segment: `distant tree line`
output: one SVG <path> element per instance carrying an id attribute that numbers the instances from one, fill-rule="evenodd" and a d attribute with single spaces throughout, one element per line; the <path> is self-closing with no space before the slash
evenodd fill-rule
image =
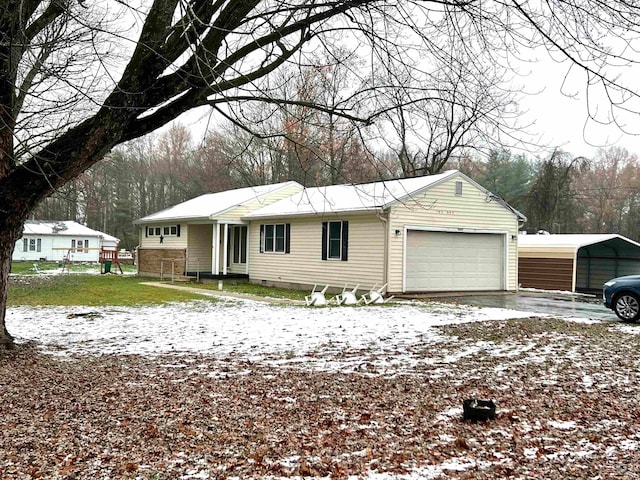
<path id="1" fill-rule="evenodd" d="M 202 194 L 247 186 L 295 180 L 307 186 L 366 182 L 406 176 L 400 154 L 389 149 L 371 150 L 360 137 L 347 129 L 334 131 L 331 145 L 326 146 L 326 138 L 314 145 L 284 137 L 258 138 L 233 126 L 210 132 L 201 143 L 195 145 L 186 127 L 178 125 L 158 136 L 149 136 L 124 144 L 109 155 L 105 161 L 96 165 L 42 203 L 32 218 L 43 220 L 75 220 L 118 237 L 123 248 L 134 248 L 138 242 L 138 234 L 132 221 Z M 438 171 L 457 168 L 526 215 L 529 221 L 522 227 L 530 233 L 545 231 L 552 233 L 618 233 L 640 241 L 640 163 L 635 155 L 620 146 L 600 150 L 594 159 L 576 158 L 557 149 L 546 158 L 532 159 L 504 148 L 490 151 L 487 159 L 468 155 L 449 158 Z"/>

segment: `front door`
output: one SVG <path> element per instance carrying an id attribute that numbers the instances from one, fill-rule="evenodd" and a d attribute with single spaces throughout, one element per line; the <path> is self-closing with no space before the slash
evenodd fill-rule
<path id="1" fill-rule="evenodd" d="M 248 227 L 245 225 L 233 225 L 230 231 L 231 236 L 228 248 L 228 260 L 229 270 L 233 273 L 239 273 L 243 274 L 247 271 L 246 267 L 247 263 L 247 247 L 248 243 L 247 239 L 248 233 Z"/>

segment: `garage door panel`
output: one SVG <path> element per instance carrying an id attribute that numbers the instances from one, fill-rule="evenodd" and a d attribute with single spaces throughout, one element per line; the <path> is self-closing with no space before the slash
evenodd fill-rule
<path id="1" fill-rule="evenodd" d="M 500 290 L 504 288 L 504 234 L 486 234 L 439 232 L 408 230 L 407 235 L 407 245 L 405 279 L 407 291 L 447 291 L 482 290 Z"/>

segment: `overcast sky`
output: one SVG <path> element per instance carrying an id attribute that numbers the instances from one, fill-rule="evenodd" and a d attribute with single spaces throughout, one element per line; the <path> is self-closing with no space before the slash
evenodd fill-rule
<path id="1" fill-rule="evenodd" d="M 600 87 L 592 87 L 587 95 L 587 78 L 585 73 L 577 67 L 570 68 L 569 62 L 560 63 L 554 62 L 544 50 L 530 63 L 523 63 L 520 69 L 520 76 L 515 78 L 516 90 L 522 90 L 522 97 L 519 102 L 522 113 L 520 125 L 530 125 L 527 129 L 531 142 L 542 147 L 529 147 L 526 151 L 530 158 L 547 156 L 549 151 L 557 147 L 576 156 L 595 157 L 599 148 L 615 145 L 626 148 L 631 154 L 640 154 L 640 118 L 638 113 L 627 113 L 625 118 L 619 109 L 616 116 L 628 132 L 626 133 L 610 121 L 611 115 L 610 103 Z M 183 115 L 177 121 L 187 126 L 191 130 L 194 142 L 200 142 L 207 128 L 214 129 L 219 119 L 215 116 L 209 116 L 209 107 L 203 107 Z M 622 81 L 633 86 L 640 74 L 633 75 L 630 68 L 616 70 Z M 589 112 L 602 121 L 598 122 L 589 118 Z M 635 112 L 640 111 L 640 102 L 636 102 Z"/>
<path id="2" fill-rule="evenodd" d="M 523 71 L 529 73 L 522 81 L 528 94 L 521 102 L 522 110 L 528 110 L 525 114 L 523 124 L 527 121 L 536 123 L 530 130 L 541 136 L 539 143 L 543 145 L 558 146 L 576 156 L 593 157 L 600 147 L 611 145 L 624 147 L 631 153 L 640 154 L 640 119 L 638 113 L 626 113 L 617 110 L 617 117 L 628 133 L 623 132 L 618 126 L 609 122 L 609 125 L 589 119 L 589 111 L 603 122 L 610 120 L 610 104 L 602 93 L 602 89 L 597 87 L 586 93 L 586 75 L 576 67 L 569 69 L 569 63 L 558 64 L 542 56 L 536 63 L 527 66 Z M 635 81 L 629 69 L 620 72 L 622 80 L 628 85 L 633 85 Z"/>

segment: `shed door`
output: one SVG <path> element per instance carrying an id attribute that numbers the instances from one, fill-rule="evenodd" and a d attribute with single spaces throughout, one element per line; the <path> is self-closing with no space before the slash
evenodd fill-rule
<path id="1" fill-rule="evenodd" d="M 457 291 L 504 290 L 505 260 L 504 234 L 434 232 L 430 231 L 408 230 L 405 275 L 406 291 Z"/>

